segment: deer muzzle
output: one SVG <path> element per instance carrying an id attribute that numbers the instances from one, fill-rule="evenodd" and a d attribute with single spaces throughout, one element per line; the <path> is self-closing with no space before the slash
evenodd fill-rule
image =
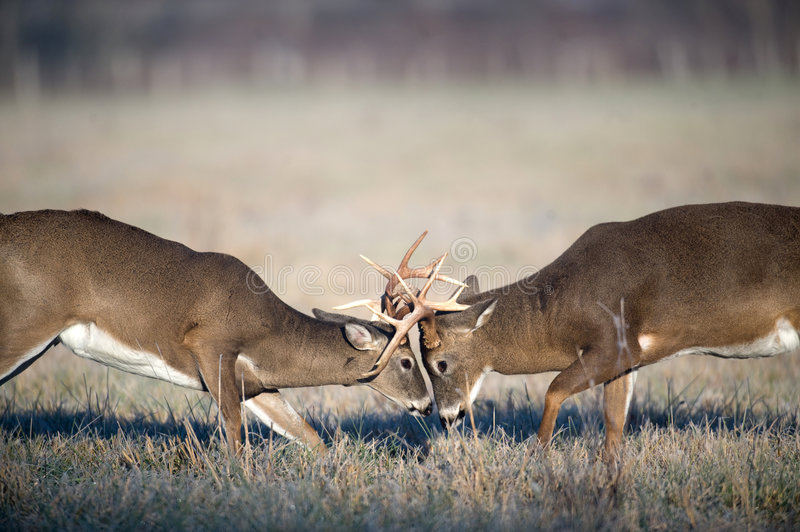
<path id="1" fill-rule="evenodd" d="M 457 427 L 465 416 L 466 412 L 464 408 L 460 407 L 458 409 L 451 412 L 446 411 L 444 412 L 440 411 L 440 422 L 443 429 L 448 429 Z"/>

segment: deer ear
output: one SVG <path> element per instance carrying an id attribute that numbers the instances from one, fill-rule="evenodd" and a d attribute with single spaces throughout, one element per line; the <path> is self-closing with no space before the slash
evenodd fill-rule
<path id="1" fill-rule="evenodd" d="M 460 303 L 464 301 L 468 298 L 476 295 L 480 292 L 479 287 L 478 278 L 474 275 L 470 275 L 463 281 L 466 286 L 457 300 Z"/>
<path id="2" fill-rule="evenodd" d="M 312 311 L 313 314 L 317 319 L 331 323 L 343 326 L 347 323 L 358 321 L 357 319 L 352 316 L 347 315 L 343 314 L 333 313 L 327 312 L 317 308 L 313 308 Z"/>
<path id="3" fill-rule="evenodd" d="M 349 343 L 355 348 L 359 350 L 375 350 L 380 348 L 382 343 L 380 335 L 376 334 L 366 326 L 356 323 L 346 323 L 344 327 L 345 331 L 345 335 Z"/>
<path id="4" fill-rule="evenodd" d="M 485 325 L 491 317 L 496 307 L 497 299 L 488 299 L 475 304 L 463 311 L 454 314 L 458 320 L 454 329 L 463 334 L 471 333 Z"/>
<path id="5" fill-rule="evenodd" d="M 496 307 L 497 299 L 493 299 L 473 306 L 474 307 L 482 307 L 482 311 L 478 317 L 472 330 L 473 331 L 482 327 L 491 317 Z"/>
<path id="6" fill-rule="evenodd" d="M 324 311 L 318 308 L 313 308 L 312 311 L 313 315 L 318 319 L 325 321 L 334 322 L 345 322 L 341 319 L 346 316 L 340 314 L 336 314 Z"/>

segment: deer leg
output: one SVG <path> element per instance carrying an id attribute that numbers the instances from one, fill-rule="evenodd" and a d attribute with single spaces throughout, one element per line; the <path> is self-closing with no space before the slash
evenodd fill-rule
<path id="1" fill-rule="evenodd" d="M 233 355 L 219 355 L 213 356 L 196 357 L 199 370 L 207 389 L 217 403 L 227 438 L 229 449 L 238 455 L 242 449 L 241 432 L 242 423 L 240 406 L 241 402 L 240 392 L 237 388 L 237 381 L 235 373 L 235 365 L 237 357 Z"/>
<path id="2" fill-rule="evenodd" d="M 632 361 L 624 357 L 618 357 L 615 348 L 601 349 L 587 348 L 579 355 L 578 359 L 559 374 L 551 383 L 546 394 L 543 415 L 538 434 L 538 439 L 541 445 L 547 446 L 553 434 L 558 413 L 563 402 L 571 396 L 585 390 L 594 385 L 612 380 L 631 368 Z"/>
<path id="3" fill-rule="evenodd" d="M 267 391 L 245 401 L 245 406 L 272 430 L 289 439 L 296 440 L 300 443 L 318 452 L 323 452 L 327 450 L 323 442 L 314 429 L 298 414 L 278 391 Z"/>
<path id="4" fill-rule="evenodd" d="M 605 461 L 610 462 L 616 461 L 619 455 L 621 440 L 629 409 L 637 374 L 636 369 L 605 383 L 604 388 L 604 414 L 606 435 L 605 446 Z"/>

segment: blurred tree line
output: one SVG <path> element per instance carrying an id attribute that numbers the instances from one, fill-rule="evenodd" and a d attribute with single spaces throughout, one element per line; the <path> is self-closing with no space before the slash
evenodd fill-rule
<path id="1" fill-rule="evenodd" d="M 708 75 L 796 75 L 800 69 L 800 0 L 269 0 L 0 0 L 0 91 L 33 92 L 54 90 L 182 88 L 216 82 L 259 83 L 351 82 L 373 81 L 398 82 L 454 80 L 529 79 L 584 81 L 639 77 L 678 78 Z"/>

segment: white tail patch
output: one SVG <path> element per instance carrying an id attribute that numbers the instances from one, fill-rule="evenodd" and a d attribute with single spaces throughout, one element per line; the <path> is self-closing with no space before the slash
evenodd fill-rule
<path id="1" fill-rule="evenodd" d="M 781 318 L 776 324 L 776 331 L 778 338 L 778 343 L 784 348 L 785 352 L 789 352 L 797 350 L 800 345 L 800 336 L 797 331 L 787 319 Z"/>
<path id="2" fill-rule="evenodd" d="M 157 379 L 165 381 L 189 388 L 201 390 L 203 386 L 198 378 L 186 375 L 169 366 L 159 354 L 134 349 L 119 341 L 90 322 L 73 325 L 64 330 L 59 336 L 62 343 L 77 355 L 126 372 Z"/>
<path id="3" fill-rule="evenodd" d="M 642 352 L 648 351 L 655 346 L 655 335 L 651 334 L 642 334 L 638 336 L 638 342 L 640 346 Z"/>

